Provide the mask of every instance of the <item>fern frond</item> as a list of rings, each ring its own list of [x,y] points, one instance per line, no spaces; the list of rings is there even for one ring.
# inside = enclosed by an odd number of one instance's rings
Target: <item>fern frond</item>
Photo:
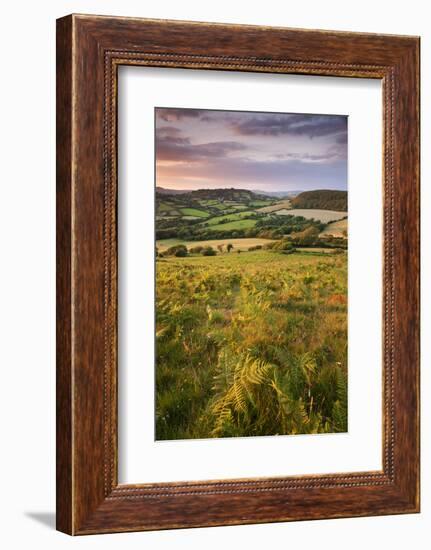
[[[238,424],[244,424],[250,426],[253,416],[253,411],[260,407],[260,402],[263,401],[261,394],[272,385],[270,374],[273,366],[263,360],[255,358],[248,354],[241,355],[234,360],[233,356],[229,357],[225,354],[219,358],[218,371],[214,378],[213,388],[216,393],[210,410],[215,420],[213,433],[218,434],[223,430],[228,410],[231,415],[229,421]]]
[[[336,376],[336,387],[337,401],[334,403],[332,411],[334,426],[337,431],[343,432],[347,431],[348,419],[348,405],[347,382],[347,377],[342,371],[340,367],[337,367],[335,372]]]

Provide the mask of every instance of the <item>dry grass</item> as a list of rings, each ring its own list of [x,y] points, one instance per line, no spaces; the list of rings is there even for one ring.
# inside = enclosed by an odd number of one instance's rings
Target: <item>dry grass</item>
[[[307,219],[314,219],[319,221],[323,223],[328,223],[332,221],[339,220],[347,216],[347,212],[343,212],[327,210],[319,209],[284,209],[276,212],[277,215],[290,215],[299,216],[303,217]]]
[[[156,439],[185,439],[196,438],[342,432],[347,430],[347,255],[285,254],[261,250],[255,252],[222,254],[212,257],[161,258],[157,261],[156,374]]]
[[[331,223],[321,232],[319,236],[327,236],[331,235],[334,237],[342,237],[347,238],[347,233],[345,234],[348,230],[348,219],[343,219],[338,221]]]
[[[291,208],[291,204],[290,200],[286,199],[279,201],[277,204],[257,209],[256,211],[259,213],[269,213],[276,212],[279,210],[285,209],[289,209]]]

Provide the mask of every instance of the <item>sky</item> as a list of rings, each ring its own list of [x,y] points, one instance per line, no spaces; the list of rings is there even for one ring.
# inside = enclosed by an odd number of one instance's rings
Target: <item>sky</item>
[[[299,114],[168,108],[155,108],[156,169],[156,186],[168,189],[182,189],[189,190],[233,187],[261,191],[283,191],[325,189],[347,190],[347,117],[340,115]]]

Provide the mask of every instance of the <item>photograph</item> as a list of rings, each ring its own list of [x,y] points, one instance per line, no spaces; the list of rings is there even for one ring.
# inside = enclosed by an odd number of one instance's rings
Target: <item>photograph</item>
[[[159,441],[238,437],[337,433],[348,432],[348,116],[341,114],[259,112],[168,107],[155,107],[155,316],[156,320],[155,395],[155,439]]]

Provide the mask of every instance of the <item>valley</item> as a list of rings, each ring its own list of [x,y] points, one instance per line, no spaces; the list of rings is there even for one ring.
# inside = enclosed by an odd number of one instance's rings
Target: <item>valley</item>
[[[333,210],[332,206],[341,206],[348,203],[340,198],[340,191],[333,197],[333,191],[315,191],[308,200],[307,191],[289,199],[257,194],[249,190],[227,189],[215,189],[211,190],[200,190],[169,195],[165,189],[163,193],[156,193],[156,241],[161,251],[166,249],[165,243],[173,238],[186,242],[232,239],[259,238],[274,240],[281,239],[288,239],[294,244],[305,246],[313,245],[344,248],[347,246],[346,235],[342,234],[333,235],[324,230],[331,224],[347,218],[347,211]],[[307,199],[313,207],[307,207]],[[320,203],[324,208],[316,208]],[[296,203],[302,208],[295,208]]]

